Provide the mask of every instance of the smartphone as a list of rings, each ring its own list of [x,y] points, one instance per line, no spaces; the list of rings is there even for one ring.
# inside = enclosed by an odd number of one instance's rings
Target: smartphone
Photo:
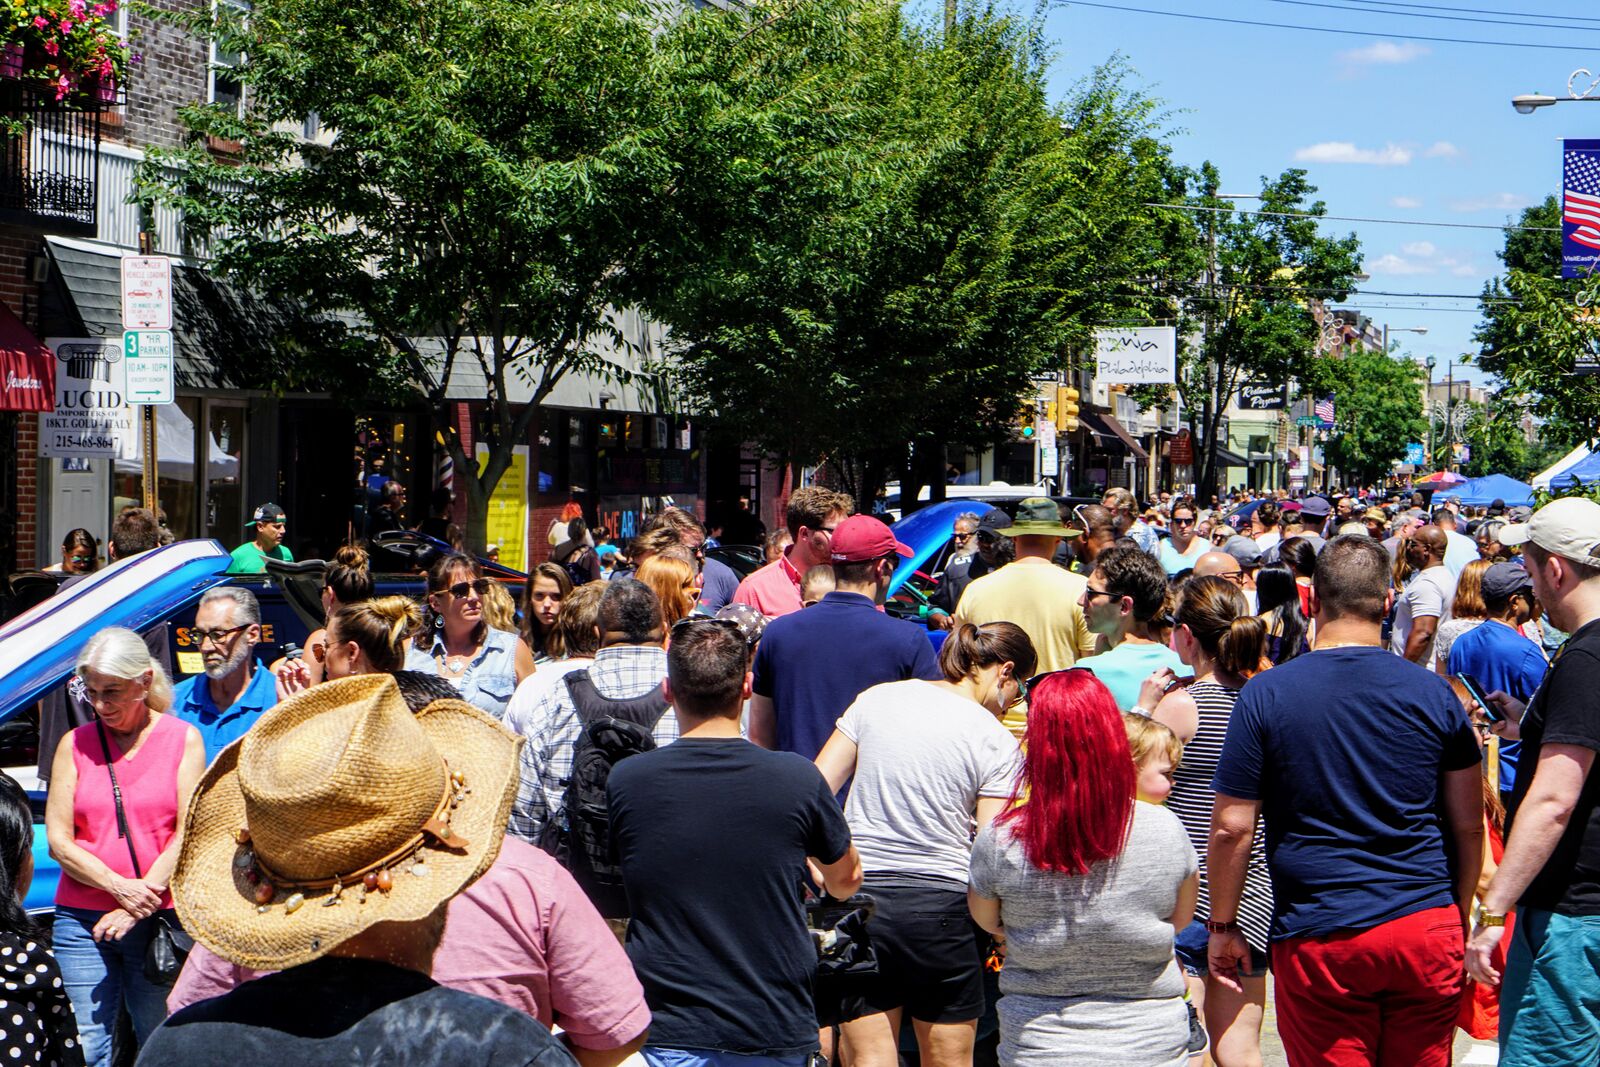
[[[1501,713],[1497,706],[1490,701],[1481,684],[1473,676],[1459,672],[1456,677],[1467,690],[1472,699],[1481,707],[1486,717],[1492,722],[1500,722],[1505,720],[1505,716]]]

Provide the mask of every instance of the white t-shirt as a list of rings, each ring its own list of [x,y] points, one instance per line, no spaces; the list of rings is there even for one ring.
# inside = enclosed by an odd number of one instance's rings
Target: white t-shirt
[[[1393,652],[1403,656],[1415,618],[1433,617],[1438,619],[1440,625],[1449,620],[1455,593],[1456,579],[1443,565],[1428,568],[1415,575],[1407,584],[1397,603],[1390,647]],[[1430,649],[1429,657],[1420,665],[1432,670],[1435,663],[1434,649]]]
[[[927,681],[914,679],[877,685],[862,692],[837,723],[838,730],[858,746],[856,771],[844,811],[865,871],[932,875],[963,885],[967,880],[977,798],[1010,798],[1020,764],[1020,748],[1015,738],[985,707]]]
[[[536,667],[535,671],[518,684],[508,704],[504,718],[506,725],[521,734],[525,731],[511,725],[526,723],[534,708],[538,706],[544,697],[561,685],[566,674],[591,666],[594,661],[592,657],[573,657],[567,659],[541,662]]]

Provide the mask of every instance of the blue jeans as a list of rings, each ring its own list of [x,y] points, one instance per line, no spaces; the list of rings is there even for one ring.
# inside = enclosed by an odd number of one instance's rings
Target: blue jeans
[[[119,1009],[125,1005],[140,1046],[166,1016],[167,989],[149,982],[144,975],[144,957],[156,925],[154,916],[140,922],[120,941],[94,941],[91,931],[104,913],[93,909],[56,907],[52,945],[74,1013],[88,1067],[97,1067],[111,1062],[111,1040]],[[176,913],[166,912],[167,919],[176,924]]]
[[[796,1053],[780,1055],[749,1055],[713,1050],[690,1050],[659,1047],[646,1045],[640,1052],[649,1067],[806,1067],[811,1057],[811,1053]]]
[[[1600,1057],[1600,916],[1567,916],[1540,909],[1524,908],[1518,910],[1501,985],[1499,1042],[1501,1067],[1535,1067],[1539,1065],[1594,1064]]]

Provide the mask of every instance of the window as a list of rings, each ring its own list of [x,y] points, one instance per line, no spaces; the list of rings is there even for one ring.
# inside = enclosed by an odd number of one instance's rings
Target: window
[[[242,111],[244,91],[242,82],[234,74],[243,57],[238,53],[225,50],[214,38],[210,45],[209,101],[230,105],[237,111]],[[250,10],[249,0],[213,0],[213,13],[224,9],[241,16],[247,15]]]

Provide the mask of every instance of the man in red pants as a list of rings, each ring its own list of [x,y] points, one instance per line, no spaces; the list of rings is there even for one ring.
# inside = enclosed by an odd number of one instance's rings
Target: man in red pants
[[[1317,634],[1312,651],[1251,679],[1233,710],[1215,780],[1216,800],[1207,865],[1211,905],[1210,971],[1226,982],[1249,966],[1250,951],[1234,920],[1258,814],[1263,818],[1274,899],[1272,960],[1281,1039],[1294,1067],[1448,1067],[1462,990],[1466,913],[1481,867],[1483,824],[1479,748],[1462,705],[1444,679],[1381,647],[1381,624],[1390,602],[1388,555],[1379,542],[1364,536],[1343,536],[1330,543],[1318,559],[1311,602]]]

